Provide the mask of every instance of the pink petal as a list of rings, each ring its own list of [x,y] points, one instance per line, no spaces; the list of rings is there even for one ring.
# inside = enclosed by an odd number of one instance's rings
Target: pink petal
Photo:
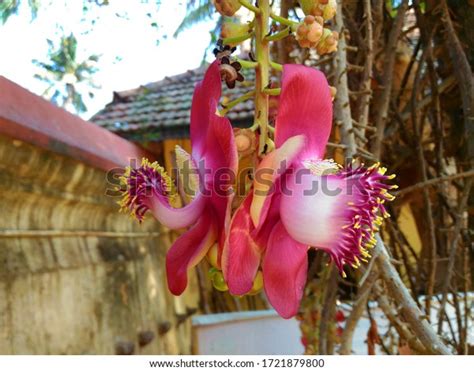
[[[304,137],[301,135],[290,138],[277,149],[271,152],[265,156],[259,165],[255,173],[254,183],[254,195],[250,211],[253,223],[257,228],[261,226],[265,219],[271,202],[272,195],[279,193],[278,181],[283,173],[291,166],[298,154],[304,147],[305,144]]]
[[[296,240],[302,243],[315,247],[326,248],[332,245],[337,239],[345,223],[345,211],[349,209],[347,202],[351,201],[342,190],[345,189],[344,182],[338,177],[334,175],[326,176],[319,176],[307,173],[298,177],[291,175],[287,178],[287,185],[288,193],[281,196],[281,206],[280,210],[282,221],[289,234]]]
[[[166,267],[169,290],[175,295],[180,295],[185,289],[187,285],[187,276],[188,270],[198,264],[206,254],[210,247],[215,243],[217,234],[214,221],[209,210],[206,209],[196,224],[176,240],[168,252],[166,258]]]
[[[250,214],[250,207],[252,200],[252,193],[250,193],[234,214],[230,225],[230,229],[224,249],[222,260],[222,267],[225,279],[229,288],[230,293],[234,295],[243,295],[250,291],[260,263],[261,253],[260,248],[256,243],[252,236],[252,232],[254,229]]]
[[[231,123],[228,118],[217,115],[218,106],[221,95],[221,79],[219,65],[219,61],[217,60],[208,67],[203,80],[196,85],[194,92],[191,111],[191,117],[190,132],[192,148],[192,156],[195,162],[199,164],[203,158],[206,162],[206,167],[215,171],[223,166],[227,167],[231,169],[236,169],[238,160]]]
[[[149,204],[149,208],[155,218],[162,224],[171,229],[178,229],[187,227],[194,223],[200,217],[205,205],[205,197],[200,193],[187,205],[181,208],[174,208],[170,206],[167,199],[155,193],[145,201],[148,206]]]
[[[192,102],[191,113],[191,117],[190,134],[193,151],[193,157],[197,160],[201,160],[204,149],[204,144],[206,139],[209,126],[209,117],[216,114],[218,104],[221,94],[221,80],[218,60],[216,60],[208,67],[203,80],[198,83],[195,88]]]
[[[286,186],[287,192],[281,196],[280,216],[282,222],[290,236],[297,241],[325,251],[330,254],[332,259],[341,271],[345,264],[358,265],[359,259],[368,256],[366,249],[372,247],[375,242],[374,235],[383,218],[388,216],[384,207],[384,202],[392,199],[391,195],[386,191],[392,187],[384,182],[391,178],[380,173],[376,165],[368,169],[360,167],[354,169],[350,167],[341,171],[337,174],[321,176],[308,173],[299,177],[292,175],[287,178]]]
[[[203,163],[209,174],[205,183],[211,194],[211,201],[215,210],[219,224],[219,229],[223,229],[225,223],[228,218],[230,210],[229,206],[234,196],[233,188],[238,165],[238,158],[237,151],[234,140],[233,130],[229,122],[220,122],[220,119],[215,116],[210,121],[208,140],[204,154],[204,159]]]
[[[263,262],[263,271],[265,291],[270,302],[275,309],[282,317],[287,319],[297,314],[306,282],[308,262],[307,255],[308,246],[297,242],[289,236],[281,222],[274,227],[270,237]]]
[[[192,157],[199,168],[204,169],[206,173],[201,173],[203,186],[209,196],[211,207],[218,224],[219,258],[221,257],[226,227],[230,220],[230,207],[233,197],[232,187],[237,173],[238,161],[237,149],[235,144],[233,130],[230,122],[227,118],[217,115],[218,104],[221,94],[221,82],[219,62],[215,61],[209,67],[205,74],[203,81],[196,85],[191,112],[191,129]]]
[[[305,148],[299,155],[299,159],[313,158],[322,159],[331,129],[332,123],[332,101],[329,86],[325,75],[316,69],[300,65],[284,65],[282,79],[282,86],[275,128],[275,144],[278,149],[288,138],[303,134],[308,138]]]
[[[139,221],[143,220],[146,212],[150,210],[158,221],[167,227],[172,229],[176,229],[186,227],[194,223],[200,215],[205,205],[205,200],[203,195],[199,195],[188,205],[182,208],[175,208],[179,196],[173,185],[171,178],[167,175],[164,169],[156,163],[151,163],[144,159],[138,168],[127,168],[122,181],[127,188],[123,193],[123,198],[121,202],[122,208],[129,210]]]
[[[274,227],[280,220],[280,206],[281,194],[277,193],[271,199],[271,201],[266,209],[266,216],[264,221],[259,227],[252,232],[252,236],[255,240],[263,252],[265,250],[268,243],[269,237]]]

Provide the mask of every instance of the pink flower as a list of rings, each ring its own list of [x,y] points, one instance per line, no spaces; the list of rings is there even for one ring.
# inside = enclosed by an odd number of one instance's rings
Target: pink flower
[[[176,187],[164,169],[156,163],[150,163],[145,159],[137,169],[128,168],[123,179],[126,189],[122,203],[123,208],[128,209],[139,221],[143,220],[145,213],[149,210],[157,220],[168,228],[177,229],[191,226],[189,230],[182,234],[175,242],[167,253],[166,262],[168,285],[171,292],[179,296],[187,287],[187,271],[198,264],[213,245],[217,244],[217,259],[215,263],[219,265],[227,228],[230,217],[230,207],[233,195],[232,188],[233,176],[237,171],[238,160],[232,127],[228,119],[217,115],[218,104],[221,94],[221,80],[218,60],[208,68],[203,80],[195,88],[192,104],[190,130],[192,153],[188,154],[180,147],[176,147],[176,156],[181,178],[186,178],[181,184],[181,189]],[[182,207],[179,191],[189,203]]]
[[[332,107],[330,89],[325,76],[315,69],[297,65],[284,65],[282,86],[275,128],[275,140],[276,150],[268,154],[261,162],[255,176],[253,191],[236,212],[232,220],[223,256],[223,273],[232,294],[242,295],[250,290],[254,277],[259,269],[263,269],[264,287],[269,301],[282,317],[289,318],[297,313],[307,277],[307,250],[311,247],[324,250],[341,271],[346,264],[356,266],[369,255],[367,249],[375,244],[374,234],[386,213],[383,203],[394,198],[386,191],[393,187],[383,182],[390,178],[378,164],[368,168],[348,166],[345,170],[332,161],[323,159],[332,124]]]

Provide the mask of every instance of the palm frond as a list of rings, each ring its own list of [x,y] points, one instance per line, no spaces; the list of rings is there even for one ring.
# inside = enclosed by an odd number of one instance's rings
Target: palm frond
[[[198,1],[193,1],[194,6],[190,7],[190,3],[188,3],[188,11],[186,15],[172,36],[176,38],[181,33],[185,30],[199,23],[212,19],[214,12],[212,1],[208,0],[202,0]]]
[[[5,0],[0,2],[0,18],[2,22],[2,24],[5,24],[9,18],[13,15],[18,13],[20,2],[19,0]]]
[[[28,0],[28,4],[30,9],[31,14],[31,18],[32,20],[36,19],[40,5],[40,0]]]

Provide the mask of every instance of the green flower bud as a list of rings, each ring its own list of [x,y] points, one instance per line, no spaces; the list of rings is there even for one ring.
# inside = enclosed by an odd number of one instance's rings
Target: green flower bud
[[[221,29],[221,33],[220,35],[221,39],[233,38],[237,38],[241,36],[244,36],[250,33],[251,27],[249,23],[244,24],[230,21],[223,22]],[[232,46],[236,46],[240,43],[227,43],[227,45]]]
[[[263,276],[262,271],[258,271],[253,283],[252,289],[248,292],[248,295],[255,295],[261,291],[263,287]]]
[[[208,273],[209,276],[212,282],[214,287],[216,290],[224,292],[224,291],[228,291],[228,287],[224,279],[223,275],[221,271],[215,268],[211,268]]]

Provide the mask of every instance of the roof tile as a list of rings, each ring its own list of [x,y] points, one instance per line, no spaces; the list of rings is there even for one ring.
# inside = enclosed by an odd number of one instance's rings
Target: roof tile
[[[183,128],[189,125],[191,103],[195,84],[203,78],[205,68],[201,67],[176,76],[168,77],[160,81],[150,83],[140,87],[120,92],[114,92],[112,101],[90,119],[94,123],[126,137],[135,136],[142,130],[147,129],[147,135],[152,128],[154,137],[161,138],[173,136],[173,129],[175,128],[177,137],[183,136]],[[246,121],[251,120],[253,113],[253,101],[250,100],[239,104],[230,111],[228,116],[231,120]],[[250,89],[239,84],[235,89],[229,90],[223,84],[223,97],[228,101],[236,98]],[[247,80],[253,80],[253,71],[245,70],[244,74]],[[166,136],[160,135],[163,130],[167,131]]]

